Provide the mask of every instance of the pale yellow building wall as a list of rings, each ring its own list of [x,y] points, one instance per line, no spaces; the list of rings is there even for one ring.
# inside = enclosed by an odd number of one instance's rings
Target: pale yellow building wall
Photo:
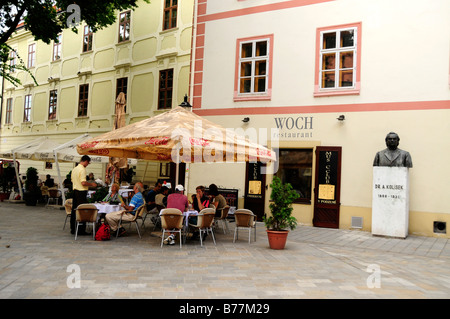
[[[0,150],[8,150],[21,145],[33,138],[45,135],[58,142],[66,142],[84,133],[88,133],[94,136],[111,130],[114,121],[116,84],[117,78],[128,77],[128,89],[126,123],[132,123],[163,112],[157,109],[159,78],[159,70],[174,68],[173,107],[181,103],[185,94],[189,93],[190,58],[193,10],[194,0],[185,0],[178,3],[177,28],[162,31],[162,24],[164,0],[157,0],[150,3],[139,1],[136,9],[131,11],[131,27],[130,40],[123,43],[118,43],[118,21],[94,34],[92,52],[82,52],[83,25],[78,26],[78,34],[66,29],[62,34],[62,59],[52,62],[53,45],[34,40],[29,32],[21,28],[8,42],[19,54],[23,61],[27,64],[27,50],[29,44],[36,43],[36,66],[30,69],[39,85],[33,85],[32,77],[21,71],[13,73],[25,84],[15,88],[6,82],[5,99],[13,97],[13,106],[12,123],[5,125],[5,107],[3,107]],[[135,170],[136,174],[135,179],[152,185],[159,176],[159,165],[153,163],[139,162]],[[78,98],[80,84],[89,84],[88,117],[78,117]],[[36,167],[41,175],[47,174],[56,175],[56,169],[44,170],[45,163],[30,161],[21,161],[20,173],[24,175],[28,166]],[[57,116],[55,120],[48,120],[49,90],[58,90]],[[32,122],[23,123],[24,97],[27,93],[32,95]],[[96,168],[92,163],[90,167],[96,176],[104,176],[104,169],[101,165]],[[61,164],[61,173],[64,175],[72,168],[73,164]]]

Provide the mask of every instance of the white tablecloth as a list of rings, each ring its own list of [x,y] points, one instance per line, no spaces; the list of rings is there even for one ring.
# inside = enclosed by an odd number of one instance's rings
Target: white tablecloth
[[[98,214],[104,213],[106,214],[112,212],[123,210],[125,209],[120,206],[121,205],[113,205],[107,204],[95,203],[94,205],[96,206],[98,210]]]
[[[185,226],[187,227],[189,223],[189,216],[197,216],[198,214],[198,212],[194,210],[189,211],[183,212],[183,216],[185,216]]]

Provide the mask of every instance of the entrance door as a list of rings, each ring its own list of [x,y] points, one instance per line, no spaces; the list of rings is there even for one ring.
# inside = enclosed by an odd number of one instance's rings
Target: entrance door
[[[316,147],[316,163],[314,197],[314,210],[313,225],[317,227],[339,228],[340,193],[341,167],[341,157],[342,147]]]
[[[264,214],[265,191],[266,175],[261,173],[261,168],[265,167],[265,163],[257,162],[255,163],[247,163],[246,166],[245,195],[244,193],[244,208],[251,210],[257,217],[257,221],[261,221]]]

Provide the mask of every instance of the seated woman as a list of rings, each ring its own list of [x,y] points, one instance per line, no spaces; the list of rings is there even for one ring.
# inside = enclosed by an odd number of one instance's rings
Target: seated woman
[[[209,184],[209,195],[211,199],[213,207],[214,206],[216,210],[215,218],[216,217],[221,217],[222,210],[227,204],[225,198],[219,193],[218,188],[215,184],[211,184],[210,186]]]
[[[102,202],[106,202],[110,204],[119,204],[124,202],[122,198],[119,194],[118,192],[119,190],[119,185],[115,183],[111,186],[111,192],[107,195],[105,197],[102,201]]]

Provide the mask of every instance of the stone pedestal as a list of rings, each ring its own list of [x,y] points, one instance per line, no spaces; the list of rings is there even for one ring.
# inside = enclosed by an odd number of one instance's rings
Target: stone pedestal
[[[373,190],[372,213],[372,234],[374,235],[401,238],[405,238],[408,236],[409,214],[409,170],[405,167],[379,167],[373,167]]]

